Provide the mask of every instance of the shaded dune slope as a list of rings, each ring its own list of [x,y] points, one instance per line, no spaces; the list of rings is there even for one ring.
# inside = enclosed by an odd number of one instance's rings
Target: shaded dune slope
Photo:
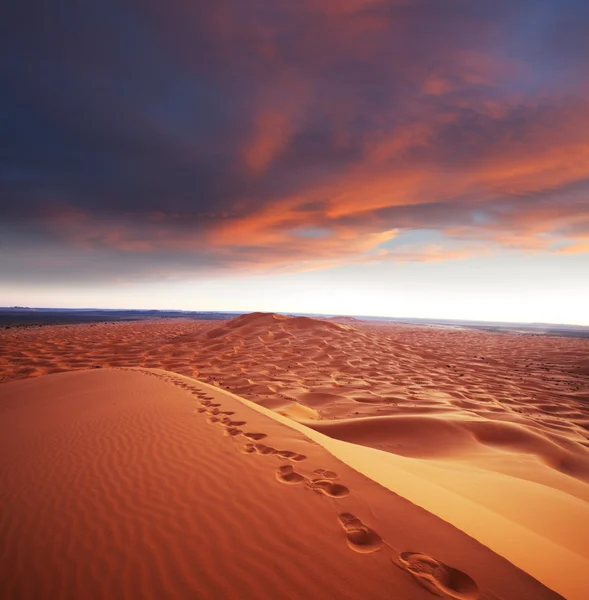
[[[179,375],[156,370],[106,369],[68,373],[0,385],[0,487],[2,499],[0,565],[3,593],[12,598],[351,598],[409,598],[418,600],[432,597],[531,600],[553,599],[558,596],[465,534],[350,468],[304,434],[256,410],[229,393]]]

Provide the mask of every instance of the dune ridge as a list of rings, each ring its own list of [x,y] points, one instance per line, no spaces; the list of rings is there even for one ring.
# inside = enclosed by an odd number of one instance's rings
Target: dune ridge
[[[0,483],[2,495],[0,567],[4,590],[9,597],[112,598],[302,598],[410,598],[418,600],[430,597],[535,600],[559,598],[555,593],[452,526],[366,478],[292,426],[295,422],[197,380],[158,370],[111,368],[67,373],[0,385],[1,432]]]

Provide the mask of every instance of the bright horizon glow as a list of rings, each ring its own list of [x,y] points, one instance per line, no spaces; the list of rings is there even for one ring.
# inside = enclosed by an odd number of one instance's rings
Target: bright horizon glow
[[[77,306],[55,305],[39,305],[13,304],[0,306],[0,308],[11,308],[17,306],[21,308],[36,310],[49,309],[94,310],[117,311],[134,310],[179,311],[228,314],[245,314],[257,312],[264,313],[286,314],[284,315],[294,314],[312,316],[321,316],[381,318],[385,319],[418,320],[470,322],[497,323],[528,325],[540,324],[545,325],[580,326],[589,327],[589,320],[582,322],[535,320],[494,319],[473,317],[469,318],[462,318],[446,316],[429,316],[405,314],[359,313],[326,311],[322,312],[308,312],[297,310],[286,310],[261,308],[235,309],[183,308],[172,306],[157,308],[145,306],[115,306],[81,305]]]
[[[220,312],[267,312],[411,318],[445,319],[515,323],[538,323],[589,326],[587,303],[589,296],[589,281],[578,280],[573,284],[563,285],[570,277],[569,270],[579,268],[582,257],[568,257],[567,261],[526,258],[520,266],[511,260],[511,272],[502,264],[489,260],[483,265],[474,260],[450,265],[427,264],[395,265],[392,276],[386,277],[382,265],[343,267],[326,271],[262,277],[213,277],[200,282],[176,281],[157,283],[119,283],[109,286],[107,294],[103,286],[43,288],[28,286],[0,293],[0,303],[4,306],[22,306],[56,308],[69,308],[183,310]],[[551,290],[545,291],[546,279],[552,282]]]

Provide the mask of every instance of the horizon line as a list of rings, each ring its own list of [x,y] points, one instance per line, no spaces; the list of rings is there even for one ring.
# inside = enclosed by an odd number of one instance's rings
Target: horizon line
[[[115,308],[83,307],[48,307],[11,305],[13,306],[0,306],[0,311],[7,310],[72,311],[121,311],[154,312],[202,313],[239,315],[259,312],[267,314],[276,314],[317,317],[351,317],[359,319],[378,320],[390,319],[397,321],[421,321],[433,323],[464,323],[497,325],[558,326],[584,328],[589,330],[589,324],[535,321],[531,322],[521,321],[503,321],[479,319],[466,319],[435,317],[419,317],[383,315],[370,315],[327,313],[310,313],[278,310],[274,311],[240,310],[220,310],[182,309],[170,308],[166,309],[136,308],[127,308],[119,307]]]

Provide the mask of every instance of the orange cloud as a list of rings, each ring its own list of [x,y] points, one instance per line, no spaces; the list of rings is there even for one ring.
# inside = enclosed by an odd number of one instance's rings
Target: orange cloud
[[[584,240],[573,242],[563,247],[558,250],[559,253],[572,254],[580,254],[589,253],[589,238],[585,238]]]
[[[245,146],[243,152],[243,158],[247,169],[255,175],[264,173],[272,162],[288,145],[290,138],[296,131],[306,106],[308,90],[304,84],[284,71],[277,80],[273,89],[268,91],[257,100],[255,112],[252,124],[252,134]]]
[[[286,114],[277,110],[272,110],[261,113],[257,118],[256,129],[253,139],[250,144],[245,148],[244,155],[245,162],[249,170],[255,173],[260,173],[266,170],[273,159],[286,144],[291,131],[291,121]]]
[[[447,167],[439,167],[445,148],[436,149],[443,128],[461,126],[457,115],[434,115],[432,120],[405,125],[389,136],[382,134],[366,143],[364,155],[342,177],[302,189],[297,195],[276,198],[245,217],[224,222],[208,231],[208,238],[215,247],[229,246],[243,248],[263,245],[272,248],[300,243],[290,233],[297,227],[323,226],[330,230],[329,243],[314,240],[311,247],[332,257],[339,252],[349,261],[358,260],[376,250],[387,238],[387,231],[395,230],[400,235],[407,227],[437,230],[458,241],[485,240],[497,246],[529,252],[549,252],[561,246],[560,252],[586,252],[586,245],[568,231],[587,210],[586,200],[567,196],[569,187],[589,181],[589,148],[585,129],[578,125],[587,121],[588,107],[580,104],[546,114],[526,124],[519,139],[515,140],[508,134],[495,140],[483,154],[477,147],[475,155],[456,162],[450,157]],[[410,254],[417,260],[450,259],[480,253],[480,249],[441,251],[435,247],[424,246],[424,251]],[[492,105],[490,109],[483,108],[483,117],[488,123],[509,121],[511,112],[507,106]],[[443,206],[448,223],[431,220],[435,205]],[[417,151],[424,154],[427,160],[407,162],[405,157]],[[369,260],[387,260],[395,257],[387,252],[369,255]],[[345,251],[339,240],[358,239]],[[320,209],[302,210],[321,199]],[[306,260],[303,250],[298,254],[293,250],[291,255]],[[555,195],[565,199],[549,200]],[[394,216],[385,216],[391,208]],[[395,214],[403,215],[398,222]]]

